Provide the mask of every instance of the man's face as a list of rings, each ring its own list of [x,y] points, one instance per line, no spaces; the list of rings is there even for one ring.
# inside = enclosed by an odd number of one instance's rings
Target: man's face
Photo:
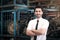
[[[37,18],[43,17],[42,16],[43,13],[41,8],[36,8],[35,11],[35,13],[34,13]]]

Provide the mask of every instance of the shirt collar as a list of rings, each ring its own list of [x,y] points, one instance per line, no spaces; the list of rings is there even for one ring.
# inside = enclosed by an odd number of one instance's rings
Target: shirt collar
[[[36,20],[40,20],[43,18],[41,17],[38,19],[36,17]]]

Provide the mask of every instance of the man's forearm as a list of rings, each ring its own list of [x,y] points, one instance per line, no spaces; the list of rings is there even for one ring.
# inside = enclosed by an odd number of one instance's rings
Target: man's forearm
[[[43,31],[37,30],[33,30],[31,31],[35,33],[35,35],[40,35],[45,34],[41,32]]]
[[[35,36],[35,33],[30,30],[25,33],[29,36]]]

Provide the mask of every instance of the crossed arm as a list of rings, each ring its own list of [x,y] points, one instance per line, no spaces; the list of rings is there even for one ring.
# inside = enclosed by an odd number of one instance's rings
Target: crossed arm
[[[26,30],[26,34],[29,36],[41,35],[44,35],[46,31],[47,30],[43,28],[42,30],[42,28],[38,30],[32,29],[34,30]]]

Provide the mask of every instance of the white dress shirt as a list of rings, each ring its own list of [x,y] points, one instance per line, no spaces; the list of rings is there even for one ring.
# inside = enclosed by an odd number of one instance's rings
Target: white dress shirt
[[[49,21],[45,19],[41,18],[40,17],[37,30],[41,28],[45,28],[46,30],[45,34],[43,35],[39,35],[37,36],[37,40],[46,40],[46,36],[49,25]],[[28,25],[27,30],[30,30],[35,29],[37,21],[37,19],[34,19],[30,21]],[[31,39],[32,40],[34,39],[34,36],[32,36]]]

